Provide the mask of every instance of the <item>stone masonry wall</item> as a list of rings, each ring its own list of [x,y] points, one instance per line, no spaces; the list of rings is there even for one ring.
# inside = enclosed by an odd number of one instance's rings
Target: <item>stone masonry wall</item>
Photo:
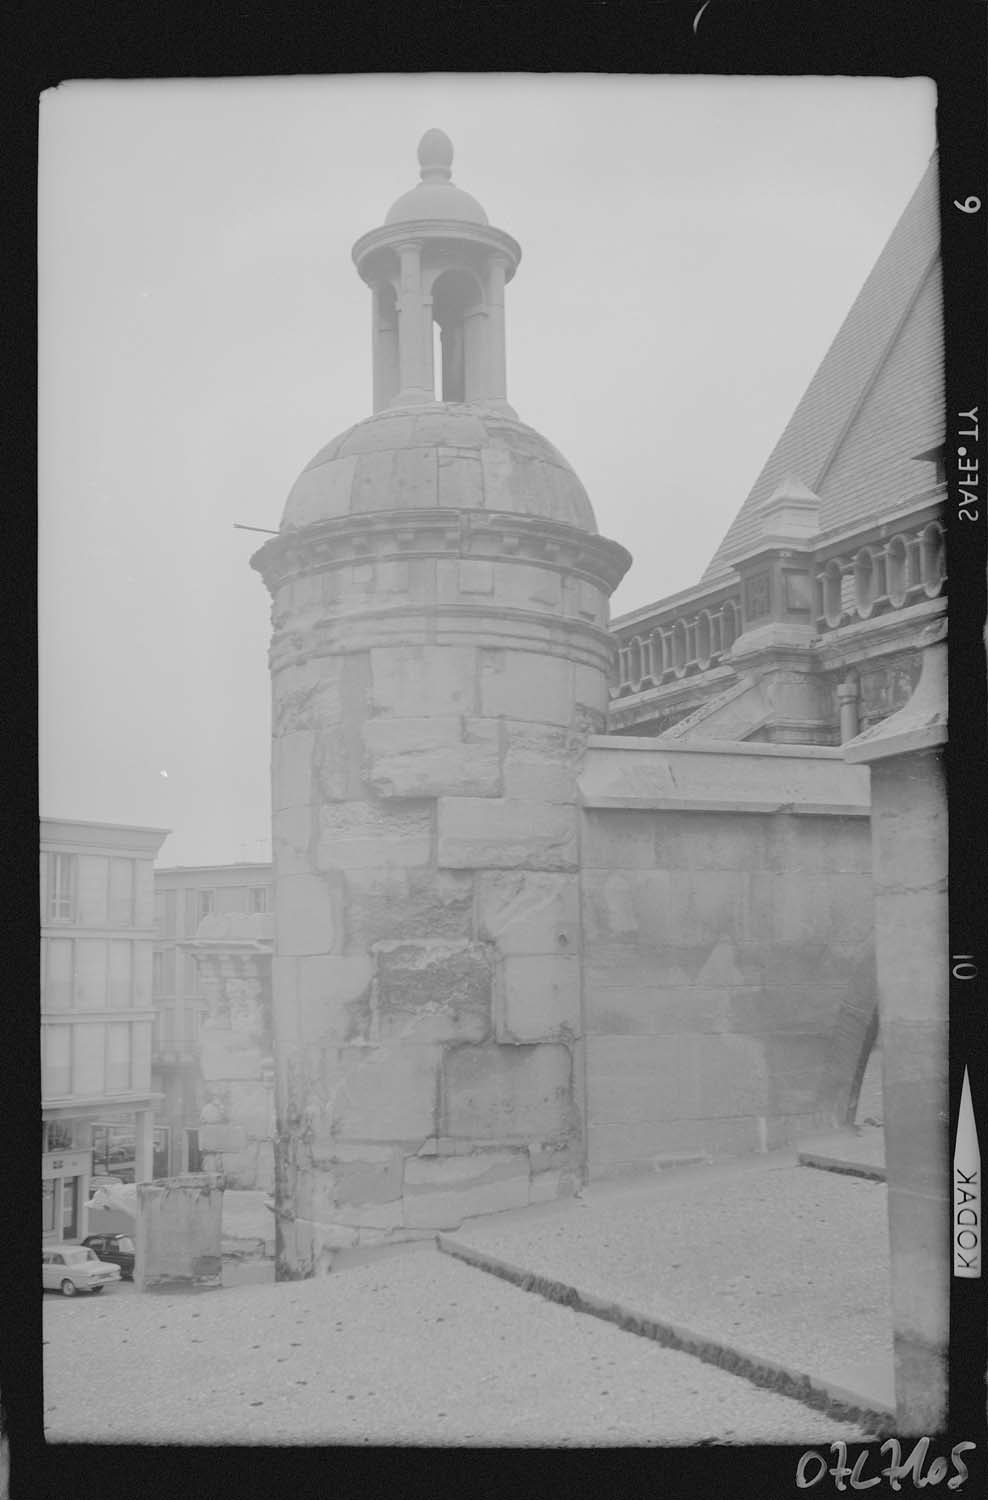
[[[587,1031],[589,1165],[591,1177],[655,1166],[682,1158],[738,1154],[780,1146],[809,1131],[842,1123],[858,1055],[844,1057],[847,1033],[863,1034],[876,1003],[869,823],[867,818],[718,811],[635,810],[587,810],[583,835],[583,910]]]
[[[465,519],[443,519],[453,556],[394,558],[388,536],[372,561],[348,561],[344,547],[321,560],[311,547],[303,556],[305,571],[273,591],[273,831],[277,932],[273,993],[278,1109],[278,1275],[305,1276],[330,1267],[338,1248],[453,1229],[466,1216],[526,1205],[572,1191],[582,1178],[585,1157],[580,963],[579,836],[576,781],[588,736],[605,726],[609,653],[605,588],[569,574],[554,544],[528,533],[506,561],[471,557]],[[489,551],[504,547],[486,516],[473,523]],[[422,535],[410,525],[403,544],[414,553]]]
[[[205,917],[190,948],[198,959],[201,990],[208,1009],[199,1032],[199,1060],[202,1082],[202,1104],[198,1136],[205,1172],[222,1174],[227,1188],[274,1192],[274,1148],[275,1126],[273,1041],[271,1015],[271,917],[227,914]]]

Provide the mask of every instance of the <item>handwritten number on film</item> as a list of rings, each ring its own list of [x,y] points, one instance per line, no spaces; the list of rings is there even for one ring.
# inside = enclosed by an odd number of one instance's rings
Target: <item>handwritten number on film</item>
[[[976,213],[981,208],[981,200],[975,196],[969,196],[963,203],[954,199],[954,206],[962,212],[970,214]]]

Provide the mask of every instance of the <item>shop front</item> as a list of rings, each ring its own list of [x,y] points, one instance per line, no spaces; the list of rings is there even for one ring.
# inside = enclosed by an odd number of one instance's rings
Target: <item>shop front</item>
[[[43,1241],[73,1240],[85,1235],[84,1211],[87,1200],[92,1167],[92,1153],[88,1149],[45,1153],[42,1157]]]

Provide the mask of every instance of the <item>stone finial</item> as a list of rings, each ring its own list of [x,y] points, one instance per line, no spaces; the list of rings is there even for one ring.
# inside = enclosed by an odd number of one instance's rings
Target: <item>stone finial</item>
[[[451,177],[451,167],[454,151],[453,144],[446,133],[436,127],[425,132],[419,143],[417,155],[420,165],[420,175],[423,182],[434,182],[449,181]]]

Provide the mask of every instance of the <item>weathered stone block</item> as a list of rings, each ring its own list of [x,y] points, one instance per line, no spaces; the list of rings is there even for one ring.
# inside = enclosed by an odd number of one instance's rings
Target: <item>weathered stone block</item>
[[[483,507],[482,472],[479,454],[441,447],[438,451],[438,503],[440,507],[479,509]]]
[[[463,1046],[448,1051],[444,1065],[442,1128],[430,1133],[469,1140],[525,1141],[569,1136],[573,1128],[571,1055],[566,1045],[548,1043],[522,1046]]]
[[[689,1047],[690,1038],[673,1036],[591,1036],[587,1038],[586,1048],[591,1135],[599,1125],[648,1120],[695,1118],[698,1112],[698,1088]]]
[[[340,724],[327,725],[319,731],[313,755],[313,780],[314,790],[319,799],[338,801],[344,800],[350,791],[351,769],[351,753],[350,748],[354,735],[354,726],[352,722],[346,725]]]
[[[569,725],[573,711],[573,663],[559,657],[541,656],[530,652],[489,649],[482,653],[480,677],[481,711],[485,717],[504,716],[516,720]]]
[[[576,797],[576,776],[578,768],[578,746],[568,730],[557,726],[505,721],[504,793],[507,797],[556,802],[574,802]]]
[[[579,945],[579,878],[574,875],[525,870],[480,872],[476,877],[478,935],[496,943],[500,954],[577,954]]]
[[[283,956],[332,953],[339,948],[342,937],[341,887],[338,878],[309,874],[291,874],[276,877],[276,902],[278,933],[278,953]]]
[[[562,602],[562,582],[560,572],[547,568],[530,568],[528,576],[528,601],[549,611],[557,612],[561,610]]]
[[[473,910],[473,874],[467,871],[392,868],[348,870],[345,877],[347,945],[366,950],[378,942],[420,937],[424,933],[446,941],[469,937],[472,932]]]
[[[232,1081],[229,1088],[229,1118],[245,1130],[249,1140],[273,1136],[275,1124],[273,1090],[259,1079]]]
[[[493,720],[463,719],[457,715],[425,718],[375,719],[364,726],[365,778],[377,795],[388,797],[421,797],[442,795],[495,796],[500,792],[500,751],[498,723]]]
[[[317,1043],[321,1045],[342,1046],[355,1040],[368,1038],[370,1022],[370,990],[374,969],[373,960],[366,954],[303,957],[299,959],[298,987],[300,1014],[300,1029],[303,1046]]]
[[[429,645],[380,648],[371,649],[371,698],[374,711],[402,717],[473,713],[477,711],[477,664],[475,651],[470,647]]]
[[[298,960],[294,957],[276,956],[272,959],[272,1023],[277,1046],[294,1045],[298,1040],[297,969]]]
[[[488,561],[476,559],[472,560],[463,560],[459,563],[458,578],[458,593],[463,594],[490,595],[493,591],[493,564]]]
[[[321,807],[317,862],[321,870],[348,870],[392,866],[412,867],[428,864],[431,854],[432,817],[429,807],[380,808],[361,802],[344,802]]]
[[[606,716],[609,705],[609,686],[607,674],[598,668],[579,663],[574,663],[574,702],[596,714]]]
[[[137,1184],[135,1285],[138,1291],[220,1287],[222,1272],[222,1214],[223,1190],[215,1175],[199,1172],[157,1182]]]
[[[513,1152],[451,1157],[412,1157],[406,1163],[403,1195],[405,1224],[411,1227],[443,1229],[457,1227],[465,1218],[525,1206],[529,1200],[529,1166],[526,1152]]]
[[[404,1203],[401,1197],[388,1202],[341,1203],[336,1211],[336,1220],[339,1224],[354,1226],[359,1230],[358,1244],[379,1243],[389,1238],[389,1232],[402,1227],[404,1223]],[[367,1230],[376,1233],[377,1238],[367,1234]]]
[[[272,743],[272,809],[276,813],[288,807],[306,806],[312,801],[312,766],[315,736],[311,729],[275,736]]]
[[[655,817],[639,810],[610,809],[583,811],[582,835],[583,870],[599,867],[609,870],[620,869],[653,869],[656,863]]]
[[[627,1123],[593,1124],[589,1134],[589,1170],[591,1181],[629,1172],[650,1170],[679,1161],[741,1155],[758,1150],[760,1145],[758,1121],[753,1117],[724,1119],[642,1119]]]
[[[482,1041],[491,1034],[492,968],[491,955],[484,945],[466,942],[448,943],[429,938],[411,942],[379,944],[375,950],[377,973],[374,1000],[377,1028],[381,1040],[413,1039],[420,1042]]]
[[[305,470],[292,488],[290,506],[291,524],[293,528],[300,528],[322,519],[345,515],[349,512],[352,487],[357,460],[356,456],[346,456]]]
[[[580,983],[580,966],[578,956],[549,955],[506,956],[499,964],[497,1037],[499,1041],[516,1042],[550,1041],[575,1037],[582,1032]]]
[[[314,815],[310,805],[295,805],[272,813],[272,841],[274,864],[279,876],[311,874],[310,843]]]
[[[570,1170],[551,1169],[531,1176],[529,1190],[529,1204],[536,1204],[573,1196],[578,1191],[579,1183],[577,1174]]]
[[[332,1102],[333,1134],[343,1139],[393,1142],[410,1141],[416,1143],[437,1133],[436,1116],[439,1068],[442,1052],[439,1046],[398,1043],[368,1048],[345,1048],[338,1053]]]
[[[396,1202],[400,1203],[404,1165],[403,1157],[399,1151],[391,1151],[386,1161],[354,1161],[338,1167],[335,1172],[335,1191],[338,1202],[344,1205],[392,1205]],[[369,1224],[373,1220],[365,1217],[360,1221]]]
[[[667,1035],[690,1031],[718,1032],[732,1028],[732,1003],[740,992],[719,988],[668,988],[653,986],[617,986],[605,988],[598,985],[587,990],[588,1031],[602,1035]],[[755,1006],[763,991],[751,989],[752,1002]]]
[[[263,1056],[260,1046],[250,1038],[228,1028],[206,1025],[201,1030],[199,1042],[200,1066],[203,1078],[207,1081],[226,1081],[259,1078]]]
[[[511,799],[440,797],[438,804],[438,862],[441,867],[452,868],[569,870],[577,868],[577,813],[574,807]]]

